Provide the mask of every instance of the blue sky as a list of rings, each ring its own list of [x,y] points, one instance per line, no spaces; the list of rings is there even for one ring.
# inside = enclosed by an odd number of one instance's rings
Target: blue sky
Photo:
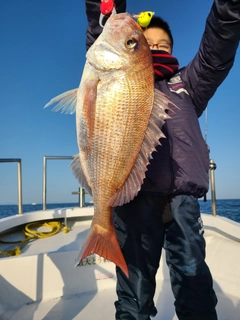
[[[23,188],[23,203],[42,202],[42,188],[43,156],[71,156],[77,153],[77,148],[75,128],[75,116],[52,112],[50,108],[43,109],[44,105],[53,97],[65,91],[78,87],[85,61],[85,37],[87,24],[85,14],[84,0],[0,0],[0,90],[1,104],[0,127],[0,158],[22,158]],[[234,65],[228,77],[215,94],[208,106],[207,142],[211,149],[210,155],[217,165],[215,173],[217,198],[221,199],[234,198],[240,198],[240,149],[239,145],[240,131],[239,119],[240,115],[239,88],[240,50],[238,50]],[[213,1],[206,0],[196,1],[189,0],[145,1],[137,0],[137,6],[135,1],[131,0],[128,4],[128,12],[132,14],[148,10],[153,11],[169,22],[174,38],[174,54],[178,59],[181,67],[185,66],[194,56],[197,52],[204,28],[206,18]],[[70,161],[61,160],[57,161],[48,161],[47,193],[47,202],[77,202],[77,196],[71,194],[79,187],[69,167]],[[17,163],[0,163],[0,204],[17,204]],[[206,113],[199,119],[204,136]]]

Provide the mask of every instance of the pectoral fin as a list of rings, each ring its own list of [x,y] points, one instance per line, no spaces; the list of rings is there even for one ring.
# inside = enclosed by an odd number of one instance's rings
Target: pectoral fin
[[[53,107],[53,111],[57,111],[61,110],[62,113],[71,114],[75,113],[76,110],[77,94],[78,89],[72,89],[74,90],[70,90],[59,95],[50,100],[44,107],[45,108],[46,108],[54,104],[56,104],[54,108]]]
[[[87,155],[88,154],[89,154],[92,146],[92,142],[94,131],[95,117],[96,107],[97,91],[97,87],[99,80],[98,76],[95,78],[91,79],[87,79],[84,84],[84,88],[80,90],[82,90],[82,94],[80,95],[81,99],[82,107],[82,119],[81,121],[85,123],[81,127],[81,140],[79,136],[79,140],[81,151],[84,147]]]

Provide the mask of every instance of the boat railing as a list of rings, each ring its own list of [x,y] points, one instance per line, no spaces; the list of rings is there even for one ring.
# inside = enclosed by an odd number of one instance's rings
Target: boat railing
[[[44,156],[43,159],[43,188],[42,192],[43,210],[46,210],[47,196],[47,160],[73,160],[73,156]],[[22,214],[22,174],[21,159],[0,159],[0,163],[13,162],[17,162],[18,164],[18,214]],[[216,204],[216,200],[215,179],[214,170],[216,169],[216,165],[213,160],[212,158],[209,165],[210,175],[211,194],[212,208],[212,213],[215,217],[217,215]],[[79,192],[72,192],[72,194],[78,194],[79,196],[79,206],[81,207],[85,206],[85,196],[86,192],[83,188],[79,188]]]
[[[47,160],[72,160],[75,158],[72,156],[44,156],[43,159],[43,189],[42,193],[43,197],[42,199],[43,203],[43,210],[46,210],[47,206]],[[79,196],[79,207],[84,207],[85,205],[85,194],[87,194],[87,193],[84,188],[80,187],[79,188],[78,192],[72,192],[72,194],[78,194]]]
[[[6,163],[17,162],[17,166],[18,168],[17,172],[18,178],[18,189],[17,187],[18,193],[18,214],[22,214],[23,213],[22,208],[22,172],[21,159],[0,159],[0,163]]]
[[[78,195],[79,203],[79,207],[84,207],[85,205],[85,195],[88,194],[85,190],[84,188],[80,187],[79,186],[78,192],[72,192],[73,195],[77,194]]]
[[[50,160],[73,160],[74,157],[72,156],[44,156],[43,159],[43,187],[42,194],[43,210],[46,210],[47,196],[47,161]]]
[[[210,171],[210,176],[211,192],[212,210],[212,215],[216,216],[217,215],[216,202],[216,198],[215,181],[215,176],[214,172],[217,167],[213,159],[210,159],[209,169]]]

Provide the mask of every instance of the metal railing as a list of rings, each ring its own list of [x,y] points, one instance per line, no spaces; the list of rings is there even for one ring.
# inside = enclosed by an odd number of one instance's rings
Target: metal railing
[[[71,160],[75,157],[69,156],[44,156],[43,159],[43,196],[43,210],[46,210],[47,186],[47,160]],[[22,174],[21,159],[0,159],[0,163],[13,162],[17,162],[18,164],[18,214],[22,214],[23,213],[22,208]],[[214,171],[217,167],[212,158],[209,165],[210,175],[211,194],[212,206],[212,213],[215,217],[217,215],[216,204],[215,178]],[[79,192],[72,192],[72,194],[79,194],[79,206],[81,207],[85,205],[85,194],[87,193],[83,188],[79,188]]]
[[[22,172],[21,159],[0,159],[1,164],[2,163],[17,162],[18,166],[18,214],[22,214],[23,213],[22,208]]]
[[[43,206],[43,210],[46,210],[47,188],[47,160],[72,160],[75,158],[72,156],[44,156],[43,159],[43,187],[42,196]]]
[[[81,187],[80,186],[78,192],[72,192],[73,195],[78,194],[79,198],[78,196],[79,202],[79,207],[81,207],[81,208],[85,206],[85,194],[89,194],[85,191],[85,189]]]
[[[210,161],[209,167],[210,173],[210,178],[211,192],[212,208],[212,215],[216,216],[217,214],[216,203],[216,199],[215,182],[215,178],[214,171],[217,167],[212,158]]]

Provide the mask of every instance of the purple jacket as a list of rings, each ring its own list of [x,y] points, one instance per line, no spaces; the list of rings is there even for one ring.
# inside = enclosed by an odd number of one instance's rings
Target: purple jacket
[[[161,139],[161,144],[153,154],[145,179],[140,192],[168,195],[181,194],[191,194],[201,198],[208,191],[209,179],[208,173],[209,165],[209,150],[202,136],[199,124],[198,119],[206,108],[208,102],[214,94],[218,87],[226,77],[232,67],[240,38],[240,0],[225,1],[221,0],[215,0],[215,1],[206,22],[205,31],[202,38],[199,50],[194,58],[185,68],[181,69],[173,76],[169,79],[162,80],[155,83],[155,87],[168,96],[170,100],[180,108],[175,114],[171,114],[171,119],[166,121],[163,131],[168,139]],[[88,19],[87,40],[87,50],[103,30],[98,24],[99,16],[99,3],[86,0],[86,10]],[[124,12],[126,8],[126,0],[115,0],[117,12]]]

